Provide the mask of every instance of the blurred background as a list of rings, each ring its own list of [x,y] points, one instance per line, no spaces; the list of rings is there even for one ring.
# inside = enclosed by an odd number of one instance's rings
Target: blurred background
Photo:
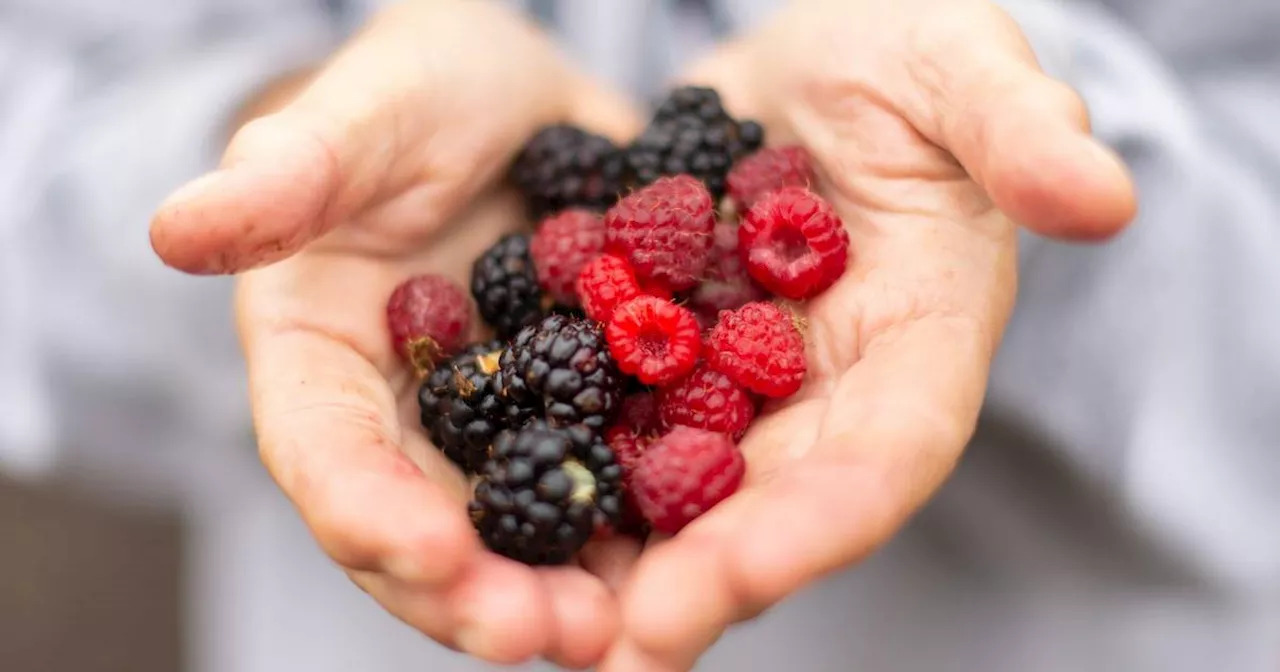
[[[1103,249],[1024,240],[1021,300],[992,379],[988,412],[960,471],[905,534],[853,577],[839,577],[731,637],[737,654],[714,651],[705,669],[848,670],[854,665],[876,670],[1275,672],[1280,669],[1280,359],[1273,344],[1280,156],[1279,4],[1180,0],[1009,0],[1047,69],[1081,89],[1091,108],[1095,132],[1129,159],[1144,199],[1139,226]],[[216,163],[240,106],[269,82],[322,59],[383,2],[371,0],[0,0],[0,670],[18,672],[248,672],[430,669],[477,670],[390,619],[326,561],[257,463],[225,279],[185,277],[162,267],[148,245],[146,220],[167,192]],[[568,50],[588,69],[644,98],[706,41],[761,19],[771,2],[528,0],[513,3],[560,31]]]

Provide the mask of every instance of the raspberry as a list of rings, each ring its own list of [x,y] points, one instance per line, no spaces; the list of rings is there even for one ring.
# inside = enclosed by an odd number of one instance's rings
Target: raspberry
[[[386,309],[387,322],[395,352],[412,366],[420,377],[429,374],[437,363],[457,351],[462,345],[471,325],[471,304],[465,292],[456,284],[443,276],[428,274],[411,277],[397,286],[390,296]]]
[[[738,249],[738,226],[729,222],[719,222],[714,231],[714,244],[704,280],[689,296],[689,306],[698,316],[702,324],[708,328],[714,324],[720,311],[735,309],[749,302],[767,299],[768,294],[751,280]]]
[[[748,390],[771,398],[783,398],[795,393],[800,387],[807,369],[804,339],[791,315],[774,304],[765,302],[752,302],[736,310],[721,313],[719,321],[707,336],[705,344],[707,361],[712,368],[723,373]]]
[[[600,254],[604,243],[605,231],[603,221],[599,215],[583,209],[570,209],[546,219],[531,239],[530,252],[540,285],[544,291],[562,306],[571,307],[579,305],[575,287],[578,276],[585,265]]]
[[[681,175],[662,179],[625,197],[605,214],[606,250],[627,260],[642,283],[648,281],[675,292],[690,289],[698,283],[709,259],[713,240],[712,235],[716,221],[712,199],[706,188],[693,177]]]
[[[761,198],[769,193],[788,186],[810,187],[814,182],[815,176],[809,152],[800,146],[787,146],[776,148],[766,148],[748,156],[736,163],[727,178],[728,192],[740,211],[744,212],[749,209]]]
[[[653,443],[644,451],[629,480],[630,492],[644,517],[657,532],[674,534],[737,490],[745,473],[745,459],[728,436],[706,430],[687,427],[677,427]]]
[[[541,291],[529,247],[531,237],[526,234],[510,234],[501,238],[474,262],[472,271],[471,290],[481,316],[496,332],[500,338],[510,338],[523,327],[537,322],[544,314],[548,306]]]
[[[730,435],[736,440],[742,437],[755,415],[755,405],[747,391],[734,382],[729,376],[702,365],[684,378],[667,387],[660,388],[656,395],[658,409],[662,422],[667,426],[683,425]]]
[[[584,424],[597,432],[602,432],[618,413],[623,396],[624,381],[606,343],[602,327],[594,322],[562,315],[551,315],[519,332],[501,358],[498,386],[503,395],[523,405],[534,405],[542,408],[545,418],[554,425],[565,426]]]
[[[613,204],[621,191],[625,169],[625,157],[622,149],[606,138],[567,124],[558,124],[543,128],[526,144],[512,166],[511,179],[524,196],[534,219],[569,208],[603,210]]]
[[[724,110],[718,93],[713,89],[702,87],[682,87],[672,91],[659,106],[652,121],[625,151],[627,166],[633,180],[640,185],[652,184],[663,176],[687,174],[702,182],[717,200],[724,195],[726,175],[736,160],[758,148],[763,141],[763,128],[753,122],[739,123]]]
[[[849,252],[849,238],[839,217],[825,200],[803,187],[786,187],[761,198],[744,216],[739,231],[739,248],[751,277],[766,289],[777,295],[794,300],[808,299],[826,290],[841,277],[847,264]]]
[[[598,257],[584,267],[577,281],[577,290],[581,305],[588,318],[600,322],[607,322],[617,306],[639,296],[641,292],[633,271],[628,263],[620,257],[606,254]]]
[[[621,305],[615,310],[606,330],[606,339],[612,354],[622,372],[636,377],[640,382],[650,385],[662,385],[672,382],[689,372],[696,364],[701,345],[701,332],[695,316],[687,309],[656,297],[641,296]]]
[[[621,516],[621,470],[610,451],[594,433],[584,427],[555,428],[540,420],[534,420],[518,431],[507,430],[498,435],[493,445],[493,456],[486,462],[468,509],[483,541],[490,550],[528,565],[554,565],[568,563],[598,527],[617,525]]]

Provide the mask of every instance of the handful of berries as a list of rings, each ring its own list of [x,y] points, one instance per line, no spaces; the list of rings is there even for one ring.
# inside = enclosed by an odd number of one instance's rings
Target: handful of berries
[[[755,122],[734,120],[711,88],[686,87],[671,92],[641,136],[626,148],[576,127],[557,125],[540,130],[517,157],[511,175],[538,225],[534,232],[506,235],[474,262],[470,291],[478,313],[498,338],[466,346],[472,310],[464,290],[438,275],[416,276],[399,285],[388,304],[389,327],[397,350],[423,378],[419,396],[422,425],[437,448],[474,480],[470,515],[488,549],[531,565],[566,563],[593,537],[612,534],[675,533],[737,490],[746,470],[738,445],[765,401],[795,395],[806,376],[804,322],[791,306],[820,294],[840,279],[848,263],[849,237],[831,205],[809,189],[815,177],[808,154],[800,147],[763,148],[764,130]]]

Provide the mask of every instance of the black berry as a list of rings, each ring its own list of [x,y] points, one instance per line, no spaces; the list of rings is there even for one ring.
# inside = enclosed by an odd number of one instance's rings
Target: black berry
[[[596,322],[564,315],[550,315],[537,324],[526,327],[517,334],[501,360],[501,386],[503,394],[524,405],[541,405],[545,418],[555,426],[582,424],[600,433],[617,413],[623,396],[624,380],[608,348],[602,327]]]
[[[537,221],[547,215],[571,208],[602,210],[612,205],[622,190],[625,164],[622,150],[609,139],[566,124],[558,124],[543,128],[525,146],[514,162],[511,172],[511,179],[524,196],[532,217]]]
[[[530,251],[530,237],[526,234],[510,234],[500,239],[474,262],[471,280],[471,291],[481,316],[495,331],[500,338],[508,339],[525,326],[536,323],[545,313],[547,305],[540,287]]]
[[[610,450],[593,431],[585,427],[557,428],[535,419],[522,429],[504,431],[496,438],[491,459],[486,462],[469,507],[471,517],[483,541],[490,550],[528,565],[554,565],[568,563],[598,527],[617,524],[620,518],[621,469]]]
[[[476,473],[488,458],[491,444],[500,431],[521,426],[534,415],[532,408],[515,403],[512,399],[499,395],[496,375],[503,346],[500,341],[472,345],[463,352],[435,369],[420,388],[418,397],[421,422],[435,446],[467,473]]]
[[[717,200],[725,194],[725,179],[734,161],[763,145],[763,129],[755,122],[740,123],[726,112],[716,91],[706,87],[683,87],[674,90],[660,103],[650,124],[626,151],[627,169],[635,186],[647,185],[664,176],[688,174],[700,179]]]

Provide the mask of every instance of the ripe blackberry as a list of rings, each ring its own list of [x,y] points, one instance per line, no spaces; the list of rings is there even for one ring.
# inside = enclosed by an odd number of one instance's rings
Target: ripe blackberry
[[[683,87],[674,90],[660,103],[650,124],[626,150],[626,160],[629,177],[638,186],[650,184],[663,176],[689,174],[702,181],[717,201],[725,194],[727,174],[737,159],[756,150],[763,142],[763,129],[753,121],[742,125],[726,112],[716,91],[706,87]]]
[[[501,238],[474,262],[471,280],[471,291],[481,316],[495,331],[500,338],[508,339],[525,326],[537,322],[546,312],[549,305],[540,288],[530,249],[530,236],[526,234],[510,234]]]
[[[540,407],[549,423],[558,426],[584,424],[596,432],[602,431],[618,412],[622,401],[624,381],[610,352],[601,325],[593,321],[561,315],[551,315],[519,332],[501,359],[500,386],[504,394],[518,404]]]
[[[620,519],[621,467],[617,465],[612,452],[595,433],[584,427],[556,428],[536,419],[520,430],[505,430],[495,439],[492,458],[486,462],[469,507],[469,513],[483,541],[490,550],[528,565],[555,565],[568,563],[598,527],[615,525]]]
[[[433,371],[420,388],[418,397],[421,423],[435,446],[467,473],[475,473],[488,457],[490,445],[500,431],[521,426],[533,416],[533,409],[515,403],[499,395],[496,375],[504,345],[499,341],[473,345]]]
[[[511,179],[524,196],[532,217],[536,220],[568,208],[583,208],[602,211],[615,201],[622,190],[625,163],[622,150],[608,139],[568,124],[558,124],[543,128],[524,147],[514,163],[511,172]]]

